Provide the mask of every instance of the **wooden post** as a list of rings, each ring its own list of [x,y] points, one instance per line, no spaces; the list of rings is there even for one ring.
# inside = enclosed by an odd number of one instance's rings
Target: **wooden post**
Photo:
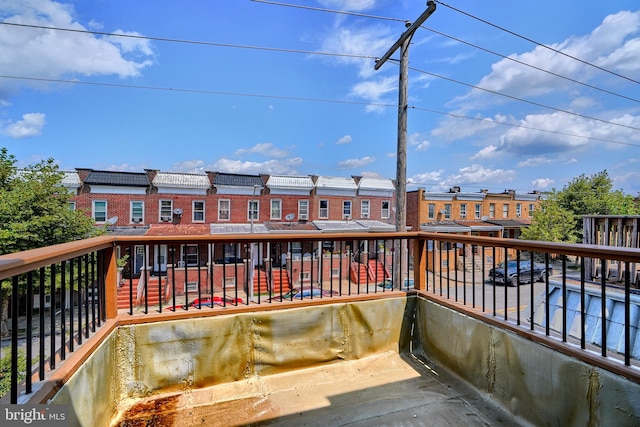
[[[414,289],[426,292],[427,288],[426,278],[427,272],[426,270],[428,253],[426,240],[415,238],[413,246],[414,252]]]
[[[116,317],[118,312],[117,304],[118,305],[117,297],[118,289],[117,276],[116,249],[115,246],[104,250],[105,271],[106,269],[105,282],[105,299],[106,315],[107,319],[112,319]]]

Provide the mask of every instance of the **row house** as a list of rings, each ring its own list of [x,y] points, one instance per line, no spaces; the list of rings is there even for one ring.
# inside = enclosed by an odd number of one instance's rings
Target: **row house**
[[[77,169],[75,173],[68,173],[66,179],[77,183],[73,200],[74,207],[91,215],[97,226],[106,226],[108,231],[122,234],[171,235],[259,233],[317,233],[319,240],[302,243],[286,243],[284,248],[277,244],[264,247],[253,244],[239,245],[187,245],[173,246],[165,244],[119,248],[121,255],[129,255],[125,277],[163,276],[168,274],[181,275],[185,286],[192,281],[188,276],[205,267],[208,274],[233,280],[234,275],[215,274],[216,269],[225,269],[231,263],[236,269],[239,262],[248,268],[244,276],[249,284],[255,276],[268,276],[284,270],[289,275],[288,280],[293,285],[312,281],[314,277],[333,277],[339,272],[348,276],[356,253],[364,260],[367,254],[373,260],[386,260],[384,254],[392,248],[385,242],[340,243],[323,241],[321,233],[341,231],[373,232],[394,230],[392,203],[396,189],[392,180],[365,177],[290,176],[218,173],[192,174],[146,170],[142,172],[120,172]],[[323,257],[327,258],[310,269],[303,264]],[[235,283],[217,283],[217,287],[235,286]],[[385,278],[389,275],[376,273]]]
[[[506,238],[518,238],[523,227],[527,227],[531,222],[531,218],[541,199],[541,194],[537,192],[524,194],[509,190],[499,193],[490,193],[487,189],[476,192],[464,192],[457,185],[446,192],[427,192],[423,188],[407,193],[407,226],[414,230],[437,233],[447,233]],[[505,254],[499,253],[495,255],[487,253],[483,258],[476,247],[467,248],[463,258],[462,248],[454,248],[444,242],[442,247],[436,248],[428,247],[429,252],[434,252],[430,257],[433,261],[429,268],[436,271],[446,271],[452,269],[463,269],[482,268],[477,265],[458,265],[461,261],[451,262],[451,259],[464,259],[465,263],[478,264],[480,259],[485,259],[485,263],[502,262]],[[472,254],[478,255],[478,261],[472,261]]]

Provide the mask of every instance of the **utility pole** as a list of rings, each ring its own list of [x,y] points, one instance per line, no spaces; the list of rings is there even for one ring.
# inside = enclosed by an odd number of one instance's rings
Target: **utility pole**
[[[408,82],[408,52],[410,43],[414,33],[433,13],[436,9],[436,3],[432,0],[428,0],[426,10],[411,24],[407,23],[407,29],[394,44],[375,64],[374,69],[378,70],[390,57],[400,47],[399,89],[398,116],[396,190],[396,231],[401,232],[406,231],[406,172],[407,138]],[[396,254],[395,258],[397,262],[394,268],[394,287],[400,288],[403,284],[402,266],[400,262],[401,254]],[[403,248],[399,251],[403,254],[405,245],[399,245]]]

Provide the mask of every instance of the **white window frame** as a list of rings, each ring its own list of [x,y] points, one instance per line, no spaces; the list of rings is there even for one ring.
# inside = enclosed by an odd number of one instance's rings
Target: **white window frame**
[[[68,204],[69,208],[71,211],[75,211],[76,209],[76,201],[69,201]]]
[[[467,215],[467,207],[466,203],[462,203],[461,205],[460,203],[460,218],[462,219],[466,219]]]
[[[361,203],[361,218],[366,219],[370,218],[370,200],[362,200]]]
[[[388,200],[383,200],[381,203],[381,219],[386,219],[390,218],[391,214],[391,202]]]
[[[435,203],[429,203],[428,206],[428,219],[435,219],[435,213],[436,207]]]
[[[281,220],[282,218],[282,199],[271,199],[270,202],[270,219],[273,220]]]
[[[490,218],[494,218],[495,216],[495,203],[490,203],[489,206],[489,216]]]
[[[482,204],[478,203],[476,203],[475,206],[475,212],[474,210],[475,219],[480,219],[481,217]]]
[[[508,218],[509,216],[509,204],[505,203],[503,205],[502,214],[503,218]]]
[[[298,203],[298,219],[301,220],[308,220],[309,218],[309,201],[307,200],[299,200]]]
[[[130,223],[136,224],[144,222],[144,201],[136,200],[132,200],[130,203]],[[139,215],[136,215],[135,211],[137,211],[136,205],[139,205],[139,211],[140,209]]]
[[[195,223],[204,223],[206,219],[206,202],[202,200],[193,200],[192,203],[192,222]],[[201,209],[196,208],[196,204],[200,204],[202,205]],[[196,214],[201,214],[201,218],[196,218]]]
[[[106,222],[108,218],[108,201],[106,200],[96,200],[92,201],[92,216],[95,223],[99,223],[101,224]],[[98,211],[96,208],[97,203],[98,204],[104,205],[104,216],[103,220],[102,218],[98,219],[97,215]]]
[[[196,244],[186,244],[181,246],[181,260],[188,266],[198,266],[200,258],[199,250],[199,246]]]
[[[343,200],[342,205],[342,218],[345,219],[351,219],[352,217],[352,201],[348,200]]]
[[[259,221],[259,200],[249,200],[247,204],[247,221],[251,221],[252,219],[255,221]]]
[[[451,219],[452,204],[445,204],[444,207],[445,212],[444,214],[444,218],[447,219]]]
[[[529,203],[529,209],[528,216],[531,217],[532,217],[535,209],[535,204],[531,203],[530,205]]]
[[[516,206],[516,217],[521,217],[522,215],[522,205],[521,203],[517,203]]]
[[[219,200],[218,201],[218,221],[230,221],[231,215],[231,203],[230,199],[221,199]],[[226,213],[226,217],[224,217],[224,213]]]
[[[329,217],[329,200],[325,199],[324,199],[319,200],[318,210],[319,208],[318,214],[318,218],[321,219],[328,219]],[[326,205],[324,208],[322,207],[323,203]]]
[[[165,199],[160,199],[159,202],[159,221],[164,222],[170,222],[173,217],[173,200]]]

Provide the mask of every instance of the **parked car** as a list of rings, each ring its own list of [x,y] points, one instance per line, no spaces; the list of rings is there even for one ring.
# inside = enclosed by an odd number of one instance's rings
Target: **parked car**
[[[518,269],[518,261],[512,260],[508,260],[506,266],[506,279],[505,276],[505,263],[503,262],[498,265],[494,271],[493,267],[489,272],[489,279],[498,283],[505,283],[509,286],[517,286],[522,283],[531,283],[531,270],[533,270],[533,281],[545,281],[546,277],[553,274],[553,267],[546,268],[544,264],[535,263],[531,260],[520,260]]]
[[[336,291],[332,291],[326,290],[319,288],[313,287],[315,288],[305,288],[301,290],[295,288],[282,295],[283,296],[278,295],[274,296],[269,299],[271,301],[282,301],[311,298],[325,297],[334,296],[340,294]]]

